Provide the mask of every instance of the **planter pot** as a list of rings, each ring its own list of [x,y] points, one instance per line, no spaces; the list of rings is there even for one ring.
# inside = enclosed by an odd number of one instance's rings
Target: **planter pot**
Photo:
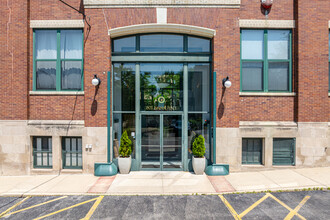
[[[128,174],[130,172],[131,164],[131,156],[126,158],[122,157],[119,157],[118,160],[118,164],[119,170],[121,174]]]
[[[205,157],[201,158],[195,158],[193,155],[192,162],[193,169],[196,175],[202,175],[204,173],[205,167]]]

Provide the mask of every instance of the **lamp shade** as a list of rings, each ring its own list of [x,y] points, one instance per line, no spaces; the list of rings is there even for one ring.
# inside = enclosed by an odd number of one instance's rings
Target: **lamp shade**
[[[95,86],[99,85],[100,81],[95,75],[94,78],[92,80],[92,84]]]
[[[232,84],[231,81],[228,80],[224,82],[224,86],[227,88],[230,88]]]

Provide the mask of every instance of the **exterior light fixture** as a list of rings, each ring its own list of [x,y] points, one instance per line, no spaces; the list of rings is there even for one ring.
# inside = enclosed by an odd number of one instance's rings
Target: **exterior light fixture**
[[[92,83],[94,86],[98,86],[99,85],[101,81],[100,80],[95,73],[93,80],[92,78]]]
[[[273,0],[261,0],[261,4],[264,9],[267,10],[271,8],[273,3]]]
[[[231,81],[230,81],[228,76],[222,80],[222,83],[224,87],[229,88],[230,88],[232,84]]]

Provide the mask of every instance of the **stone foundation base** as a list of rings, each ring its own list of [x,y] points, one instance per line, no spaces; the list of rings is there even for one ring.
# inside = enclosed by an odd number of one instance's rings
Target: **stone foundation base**
[[[84,121],[7,121],[0,121],[0,175],[19,175],[42,174],[75,173],[94,173],[94,164],[107,162],[107,127],[84,127]],[[330,122],[321,123],[267,122],[240,122],[239,128],[217,128],[217,153],[216,162],[220,164],[229,164],[230,172],[241,171],[276,169],[292,167],[313,167],[330,166]],[[62,169],[61,139],[65,136],[77,136],[82,137],[82,152],[83,169]],[[37,169],[33,167],[32,146],[32,140],[33,136],[52,136],[53,167],[49,169]],[[295,166],[273,166],[273,138],[296,138],[295,151]],[[261,165],[242,165],[242,138],[263,138],[263,156]],[[92,146],[88,149],[86,146]]]
[[[234,171],[248,171],[257,170],[276,169],[292,167],[311,167],[330,166],[330,123],[307,123],[301,122],[297,123],[293,122],[240,122],[239,128],[217,128],[217,152],[216,162],[228,164],[230,165],[230,172]],[[295,162],[295,166],[273,166],[273,138],[296,138]],[[242,165],[242,138],[263,138],[263,156],[261,165]]]
[[[0,175],[19,175],[42,174],[75,173],[94,173],[94,162],[107,162],[107,127],[84,127],[84,121],[41,121],[0,121]],[[62,146],[61,141],[63,136],[73,136],[82,137],[82,157],[83,169],[62,169]],[[51,136],[52,140],[53,166],[49,169],[33,168],[32,143],[33,136]],[[86,145],[92,147],[86,149]]]

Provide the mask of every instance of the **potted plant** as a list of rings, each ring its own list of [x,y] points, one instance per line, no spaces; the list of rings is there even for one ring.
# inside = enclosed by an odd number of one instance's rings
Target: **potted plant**
[[[201,175],[204,173],[205,167],[205,156],[204,158],[205,150],[205,143],[204,145],[205,140],[203,136],[201,135],[197,135],[194,140],[193,142],[192,151],[193,155],[192,162],[193,169],[196,175]]]
[[[120,142],[119,154],[118,163],[119,170],[121,174],[127,174],[130,172],[131,164],[132,143],[127,134],[127,131],[125,130],[121,137]]]

